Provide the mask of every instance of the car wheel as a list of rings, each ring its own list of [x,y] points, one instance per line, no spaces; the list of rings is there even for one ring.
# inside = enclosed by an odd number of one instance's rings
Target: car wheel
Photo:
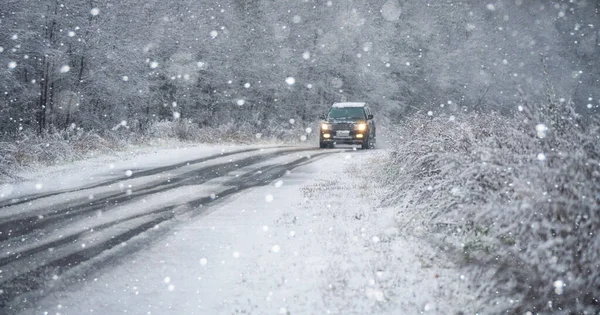
[[[320,142],[319,145],[321,149],[323,149],[328,148],[328,144],[324,142]]]
[[[365,150],[369,149],[369,141],[367,137],[367,140],[364,140],[361,145],[361,147],[364,151]]]

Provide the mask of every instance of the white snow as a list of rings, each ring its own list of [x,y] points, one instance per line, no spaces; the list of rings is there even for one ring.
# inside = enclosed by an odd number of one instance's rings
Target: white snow
[[[292,314],[334,313],[380,314],[419,313],[426,310],[435,313],[475,312],[468,305],[476,296],[470,292],[467,282],[456,281],[459,273],[443,254],[415,236],[401,235],[393,219],[395,212],[391,209],[379,208],[369,194],[377,193],[376,188],[357,180],[356,170],[361,164],[368,163],[375,153],[360,151],[353,152],[353,160],[333,151],[330,156],[300,167],[274,182],[286,182],[276,189],[268,185],[240,192],[214,205],[199,215],[186,215],[176,222],[166,223],[119,248],[109,250],[106,255],[117,255],[118,251],[140,242],[148,244],[116,260],[110,260],[110,266],[96,270],[95,274],[65,288],[64,280],[68,275],[57,277],[51,292],[37,303],[37,308],[22,314],[52,312],[61,304],[61,314],[120,314],[125,312],[135,314],[187,314],[246,313],[269,314],[282,312]],[[172,193],[147,197],[146,204],[156,207],[203,193],[197,189],[181,187]],[[228,179],[270,164],[281,165],[298,158],[298,152],[227,174]],[[216,188],[226,179],[217,179],[205,185],[204,193]],[[140,210],[141,202],[114,212],[129,213]],[[99,240],[90,238],[73,245],[89,244]],[[141,184],[130,178],[125,184],[135,186]],[[106,214],[88,221],[104,220]],[[265,202],[265,195],[273,198],[271,202]],[[114,228],[127,229],[127,224]]]

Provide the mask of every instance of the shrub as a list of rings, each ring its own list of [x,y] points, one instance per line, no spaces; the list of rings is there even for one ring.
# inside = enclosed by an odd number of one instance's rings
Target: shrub
[[[466,266],[479,274],[493,273],[492,281],[480,280],[481,291],[488,311],[582,313],[600,308],[600,238],[597,233],[600,229],[600,122],[594,117],[584,120],[572,111],[572,104],[551,99],[544,105],[525,109],[512,119],[495,114],[472,113],[454,116],[428,117],[419,113],[409,118],[396,130],[386,171],[378,178],[392,189],[383,202],[394,205],[398,210],[397,222],[407,229],[420,222],[434,238],[454,247],[461,255]]]

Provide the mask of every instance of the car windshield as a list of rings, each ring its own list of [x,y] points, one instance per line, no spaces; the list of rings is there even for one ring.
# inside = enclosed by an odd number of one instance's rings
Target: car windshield
[[[365,118],[364,111],[362,107],[332,107],[329,112],[328,117],[330,119],[363,119]]]

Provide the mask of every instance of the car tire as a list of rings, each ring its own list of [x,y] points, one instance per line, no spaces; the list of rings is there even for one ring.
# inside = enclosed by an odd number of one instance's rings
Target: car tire
[[[322,142],[320,142],[319,145],[321,149],[325,149],[329,147],[328,143]]]
[[[370,146],[369,141],[369,137],[367,137],[367,139],[362,142],[361,147],[364,151],[365,150],[369,149]]]

